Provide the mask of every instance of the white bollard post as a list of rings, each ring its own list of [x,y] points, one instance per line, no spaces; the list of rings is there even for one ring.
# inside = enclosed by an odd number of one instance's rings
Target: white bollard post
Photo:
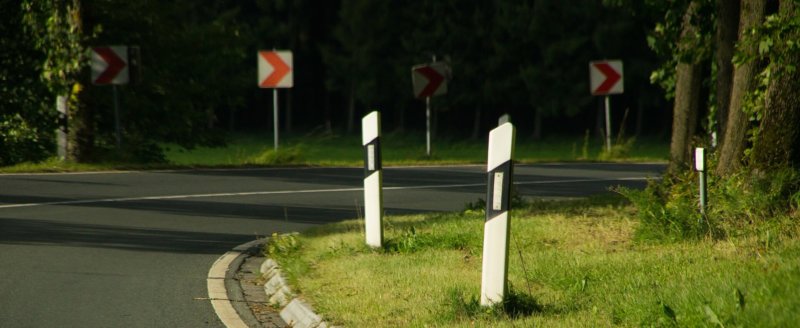
[[[515,138],[515,127],[510,123],[504,123],[490,132],[487,168],[488,181],[486,207],[486,219],[484,229],[481,298],[481,306],[490,306],[503,301],[507,289],[508,251],[510,232],[510,220],[509,216],[513,167],[512,159],[514,150]]]
[[[707,199],[707,180],[705,164],[705,148],[695,148],[695,168],[699,175],[699,187],[700,207],[700,211],[702,215],[706,215]],[[702,224],[702,217],[701,222]]]
[[[382,171],[380,143],[380,112],[374,111],[362,118],[362,144],[364,148],[364,170],[365,174],[364,183],[364,202],[366,245],[373,247],[381,247],[383,239],[382,217],[383,213],[382,180]]]

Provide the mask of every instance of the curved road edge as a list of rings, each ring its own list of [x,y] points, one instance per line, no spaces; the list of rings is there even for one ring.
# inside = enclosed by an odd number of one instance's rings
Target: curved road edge
[[[217,259],[212,265],[208,273],[207,280],[208,296],[214,310],[218,317],[227,328],[245,328],[257,326],[257,322],[250,312],[248,318],[243,318],[237,309],[242,307],[233,304],[244,304],[244,308],[247,308],[246,303],[240,289],[234,291],[239,284],[235,279],[235,275],[245,258],[249,257],[252,252],[258,249],[266,241],[263,239],[259,239],[237,246]],[[240,312],[248,313],[249,310]]]

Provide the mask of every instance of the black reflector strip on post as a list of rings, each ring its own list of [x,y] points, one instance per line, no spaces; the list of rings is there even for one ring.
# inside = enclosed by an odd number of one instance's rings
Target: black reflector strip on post
[[[512,169],[512,161],[507,161],[491,171],[487,173],[487,197],[486,220],[489,220],[504,212],[508,211],[510,207],[510,188],[512,181],[513,170]]]
[[[365,178],[374,172],[382,169],[381,151],[380,142],[380,138],[375,138],[364,146],[363,157],[364,155],[364,164]]]

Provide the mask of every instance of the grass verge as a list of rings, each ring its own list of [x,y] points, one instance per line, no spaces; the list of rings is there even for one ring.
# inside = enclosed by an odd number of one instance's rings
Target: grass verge
[[[603,326],[740,326],[781,327],[794,325],[800,308],[800,261],[800,241],[791,237],[774,238],[767,249],[758,236],[743,236],[723,241],[706,240],[664,243],[657,243],[634,239],[637,224],[631,207],[613,196],[588,200],[533,203],[512,212],[512,236],[509,257],[510,302],[502,308],[484,309],[479,306],[482,231],[484,218],[480,211],[391,217],[386,219],[386,247],[375,250],[364,247],[362,222],[355,220],[319,227],[296,236],[275,239],[276,243],[291,246],[271,248],[271,255],[281,263],[294,287],[328,320],[347,327],[385,327],[408,326],[462,327]]]
[[[7,167],[0,167],[0,173],[96,171],[230,167],[297,166],[344,166],[357,167],[364,164],[360,137],[354,136],[316,135],[308,136],[285,136],[277,152],[273,150],[272,137],[256,134],[232,134],[225,147],[200,147],[189,150],[173,145],[164,145],[166,163],[125,163],[121,162],[71,163],[58,160],[54,158],[38,163],[25,163]],[[602,145],[586,138],[567,137],[540,141],[518,140],[515,159],[520,163],[529,163],[563,161],[606,161],[639,162],[664,161],[667,157],[667,144],[654,140],[627,141],[615,147],[611,153],[602,152]],[[404,134],[387,134],[382,140],[384,165],[435,165],[458,164],[483,164],[486,159],[486,140],[435,140],[432,146],[434,155],[426,157],[424,137]]]
[[[181,165],[299,165],[360,166],[364,164],[360,136],[289,136],[282,140],[278,152],[273,152],[272,136],[246,135],[233,135],[228,147],[221,148],[200,148],[189,151],[172,148],[166,153],[169,162]],[[611,155],[603,153],[601,144],[587,139],[567,137],[540,141],[522,139],[517,141],[515,159],[521,163],[527,163],[561,161],[629,161],[634,162],[663,161],[667,159],[668,147],[667,143],[648,139],[635,142],[631,140],[615,148],[615,153]],[[432,147],[433,154],[430,158],[425,155],[425,138],[403,134],[387,134],[382,139],[383,161],[385,165],[477,164],[486,162],[487,140],[434,140]]]

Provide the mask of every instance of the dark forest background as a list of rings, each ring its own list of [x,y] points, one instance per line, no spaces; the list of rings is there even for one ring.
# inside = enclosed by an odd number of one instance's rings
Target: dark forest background
[[[589,95],[589,61],[601,59],[624,60],[625,93],[611,98],[614,131],[618,130],[627,110],[625,131],[669,139],[672,112],[661,88],[650,83],[650,75],[664,61],[648,48],[648,37],[664,14],[657,6],[594,0],[482,1],[454,0],[402,1],[340,0],[336,1],[284,0],[148,1],[94,0],[66,1],[67,5],[2,0],[3,71],[4,99],[0,107],[7,122],[12,116],[48,132],[56,129],[55,97],[59,94],[73,93],[86,123],[84,137],[99,149],[113,145],[112,87],[90,85],[87,56],[83,50],[73,70],[54,74],[74,75],[75,83],[43,88],[40,76],[48,77],[46,61],[54,57],[52,52],[70,48],[55,35],[47,41],[48,19],[61,6],[80,15],[78,43],[86,47],[112,45],[138,46],[141,53],[138,82],[119,87],[124,131],[128,146],[154,147],[166,141],[187,147],[220,143],[227,131],[269,131],[272,126],[272,91],[257,88],[257,50],[286,49],[294,52],[294,88],[280,90],[280,129],[285,133],[358,134],[360,116],[371,110],[381,110],[385,132],[425,130],[424,101],[412,98],[411,67],[436,59],[449,62],[453,71],[447,94],[433,99],[435,136],[453,138],[482,138],[504,113],[510,114],[522,137],[537,138],[570,135],[602,135],[602,98]]]

